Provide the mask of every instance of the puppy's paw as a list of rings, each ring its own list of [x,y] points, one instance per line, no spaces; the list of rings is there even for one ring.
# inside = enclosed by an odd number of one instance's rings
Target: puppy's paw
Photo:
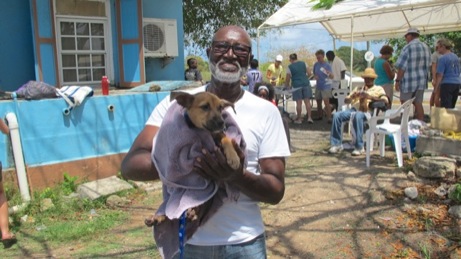
[[[226,152],[226,157],[228,165],[232,168],[236,170],[237,169],[240,167],[240,159],[237,154],[233,149],[232,151],[234,152]]]
[[[227,137],[222,137],[221,142],[222,148],[227,160],[228,165],[235,170],[237,170],[240,166],[241,159],[236,149],[236,148],[240,150],[237,144],[231,139]]]
[[[186,210],[186,217],[188,221],[193,221],[198,219],[198,215],[197,210],[199,208],[190,208]]]
[[[151,227],[155,225],[158,225],[164,221],[165,221],[166,217],[165,215],[153,215],[149,218],[146,218],[144,221],[144,222],[146,226]]]

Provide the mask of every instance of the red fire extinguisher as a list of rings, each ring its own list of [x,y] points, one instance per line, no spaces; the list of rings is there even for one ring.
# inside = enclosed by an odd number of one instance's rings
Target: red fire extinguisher
[[[108,76],[103,76],[101,82],[102,95],[108,95],[109,93],[109,81],[107,77]]]

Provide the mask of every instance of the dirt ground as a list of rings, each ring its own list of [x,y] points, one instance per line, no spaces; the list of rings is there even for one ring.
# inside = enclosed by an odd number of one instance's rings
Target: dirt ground
[[[407,179],[405,168],[397,168],[395,154],[389,149],[383,159],[376,151],[372,156],[370,169],[365,166],[365,156],[352,157],[347,150],[335,156],[328,154],[330,124],[323,120],[312,125],[305,122],[301,125],[290,124],[292,142],[297,151],[287,160],[286,177],[286,191],[282,202],[277,205],[262,204],[262,210],[266,227],[268,258],[460,258],[459,248],[459,224],[448,216],[446,201],[436,197],[433,191],[439,184],[434,182],[412,181]],[[404,201],[403,189],[409,186],[417,186],[421,197],[413,201]],[[138,225],[148,211],[144,210],[133,214],[131,223],[133,227]]]
[[[268,258],[441,258],[461,258],[459,251],[460,231],[458,222],[447,215],[447,201],[435,197],[433,190],[439,183],[407,180],[405,168],[397,168],[394,152],[387,150],[384,159],[375,151],[372,156],[370,169],[365,166],[365,156],[352,157],[347,150],[334,156],[327,153],[330,125],[324,120],[311,125],[305,122],[301,125],[290,124],[292,142],[297,151],[287,160],[286,177],[286,191],[283,200],[277,205],[262,204],[262,210],[266,227]],[[157,208],[161,194],[159,189],[145,197],[137,197],[129,206],[121,208],[130,212],[130,218],[122,225],[90,240],[78,240],[61,247],[50,247],[45,244],[38,244],[38,248],[29,244],[19,242],[17,251],[8,252],[8,258],[158,258],[150,229],[143,226],[143,219]],[[413,201],[404,201],[403,189],[409,186],[417,186],[421,197]],[[91,254],[82,251],[90,246],[107,247]]]
[[[457,239],[449,240],[443,236],[455,236],[458,231],[456,222],[447,216],[447,207],[442,200],[434,198],[433,188],[439,186],[435,183],[408,180],[405,170],[396,166],[395,152],[387,150],[384,159],[375,151],[372,156],[370,169],[365,166],[365,156],[352,157],[347,150],[337,155],[331,155],[326,152],[329,145],[329,132],[330,126],[325,120],[314,124],[292,125],[292,142],[297,150],[288,160],[286,174],[286,193],[281,203],[275,206],[262,206],[267,230],[267,241],[270,258],[449,258],[450,254],[456,255]],[[409,186],[419,186],[421,200],[404,202],[403,189]]]

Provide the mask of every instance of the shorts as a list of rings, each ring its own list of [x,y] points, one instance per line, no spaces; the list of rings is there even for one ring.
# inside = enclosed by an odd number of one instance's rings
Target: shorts
[[[440,89],[440,103],[441,107],[448,108],[450,109],[455,108],[459,93],[460,89],[460,84],[454,84],[444,83],[446,84],[441,84]]]
[[[332,95],[332,91],[331,89],[323,90],[316,89],[315,95],[315,99],[318,100],[329,99],[333,97]]]
[[[313,95],[312,94],[312,90],[310,86],[306,86],[308,87],[303,87],[295,88],[293,88],[297,90],[292,93],[292,98],[294,101],[307,99],[311,99]]]
[[[415,92],[411,92],[405,93],[401,92],[400,95],[400,100],[402,103],[412,98],[414,98],[416,99],[412,102],[415,103],[422,103],[423,101],[424,94],[424,90],[416,90]]]

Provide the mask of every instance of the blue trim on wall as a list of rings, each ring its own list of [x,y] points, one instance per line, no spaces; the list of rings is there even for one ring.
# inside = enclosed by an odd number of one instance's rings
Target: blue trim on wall
[[[139,57],[139,52],[141,51],[138,44],[124,44],[122,48],[123,48],[123,58],[124,62],[123,66],[125,75],[125,81],[137,82],[141,82],[140,76]]]
[[[45,38],[49,38],[53,37],[52,27],[51,21],[53,21],[50,8],[50,0],[36,0],[37,11],[38,19],[37,18],[38,22],[39,32],[38,30],[39,37]]]
[[[0,113],[3,119],[9,111],[15,113],[18,120],[25,162],[27,166],[35,166],[59,163],[127,152],[138,134],[144,126],[146,121],[153,109],[170,92],[160,92],[156,93],[143,93],[88,97],[81,105],[74,108],[67,117],[62,112],[67,106],[66,102],[61,98],[32,101],[6,101],[0,102]],[[5,168],[12,167],[12,157],[8,138],[0,136],[0,158],[4,163]],[[109,104],[115,107],[113,112],[108,110]]]
[[[111,24],[112,38],[113,60],[113,67],[114,77],[112,81],[112,84],[119,85],[120,81],[120,74],[118,46],[118,37],[116,12],[115,8],[110,8],[111,16]],[[115,6],[115,0],[110,0],[110,5],[111,7]]]
[[[137,7],[137,0],[123,0],[125,1],[121,1],[121,6],[122,28],[122,38],[125,39],[136,39],[139,37],[138,34],[138,15],[136,5]]]
[[[44,43],[40,44],[40,49],[42,64],[42,71],[43,81],[46,82],[51,85],[56,86],[57,86],[56,77],[56,73],[55,69],[56,67],[54,56],[54,49],[52,44],[47,44]]]

